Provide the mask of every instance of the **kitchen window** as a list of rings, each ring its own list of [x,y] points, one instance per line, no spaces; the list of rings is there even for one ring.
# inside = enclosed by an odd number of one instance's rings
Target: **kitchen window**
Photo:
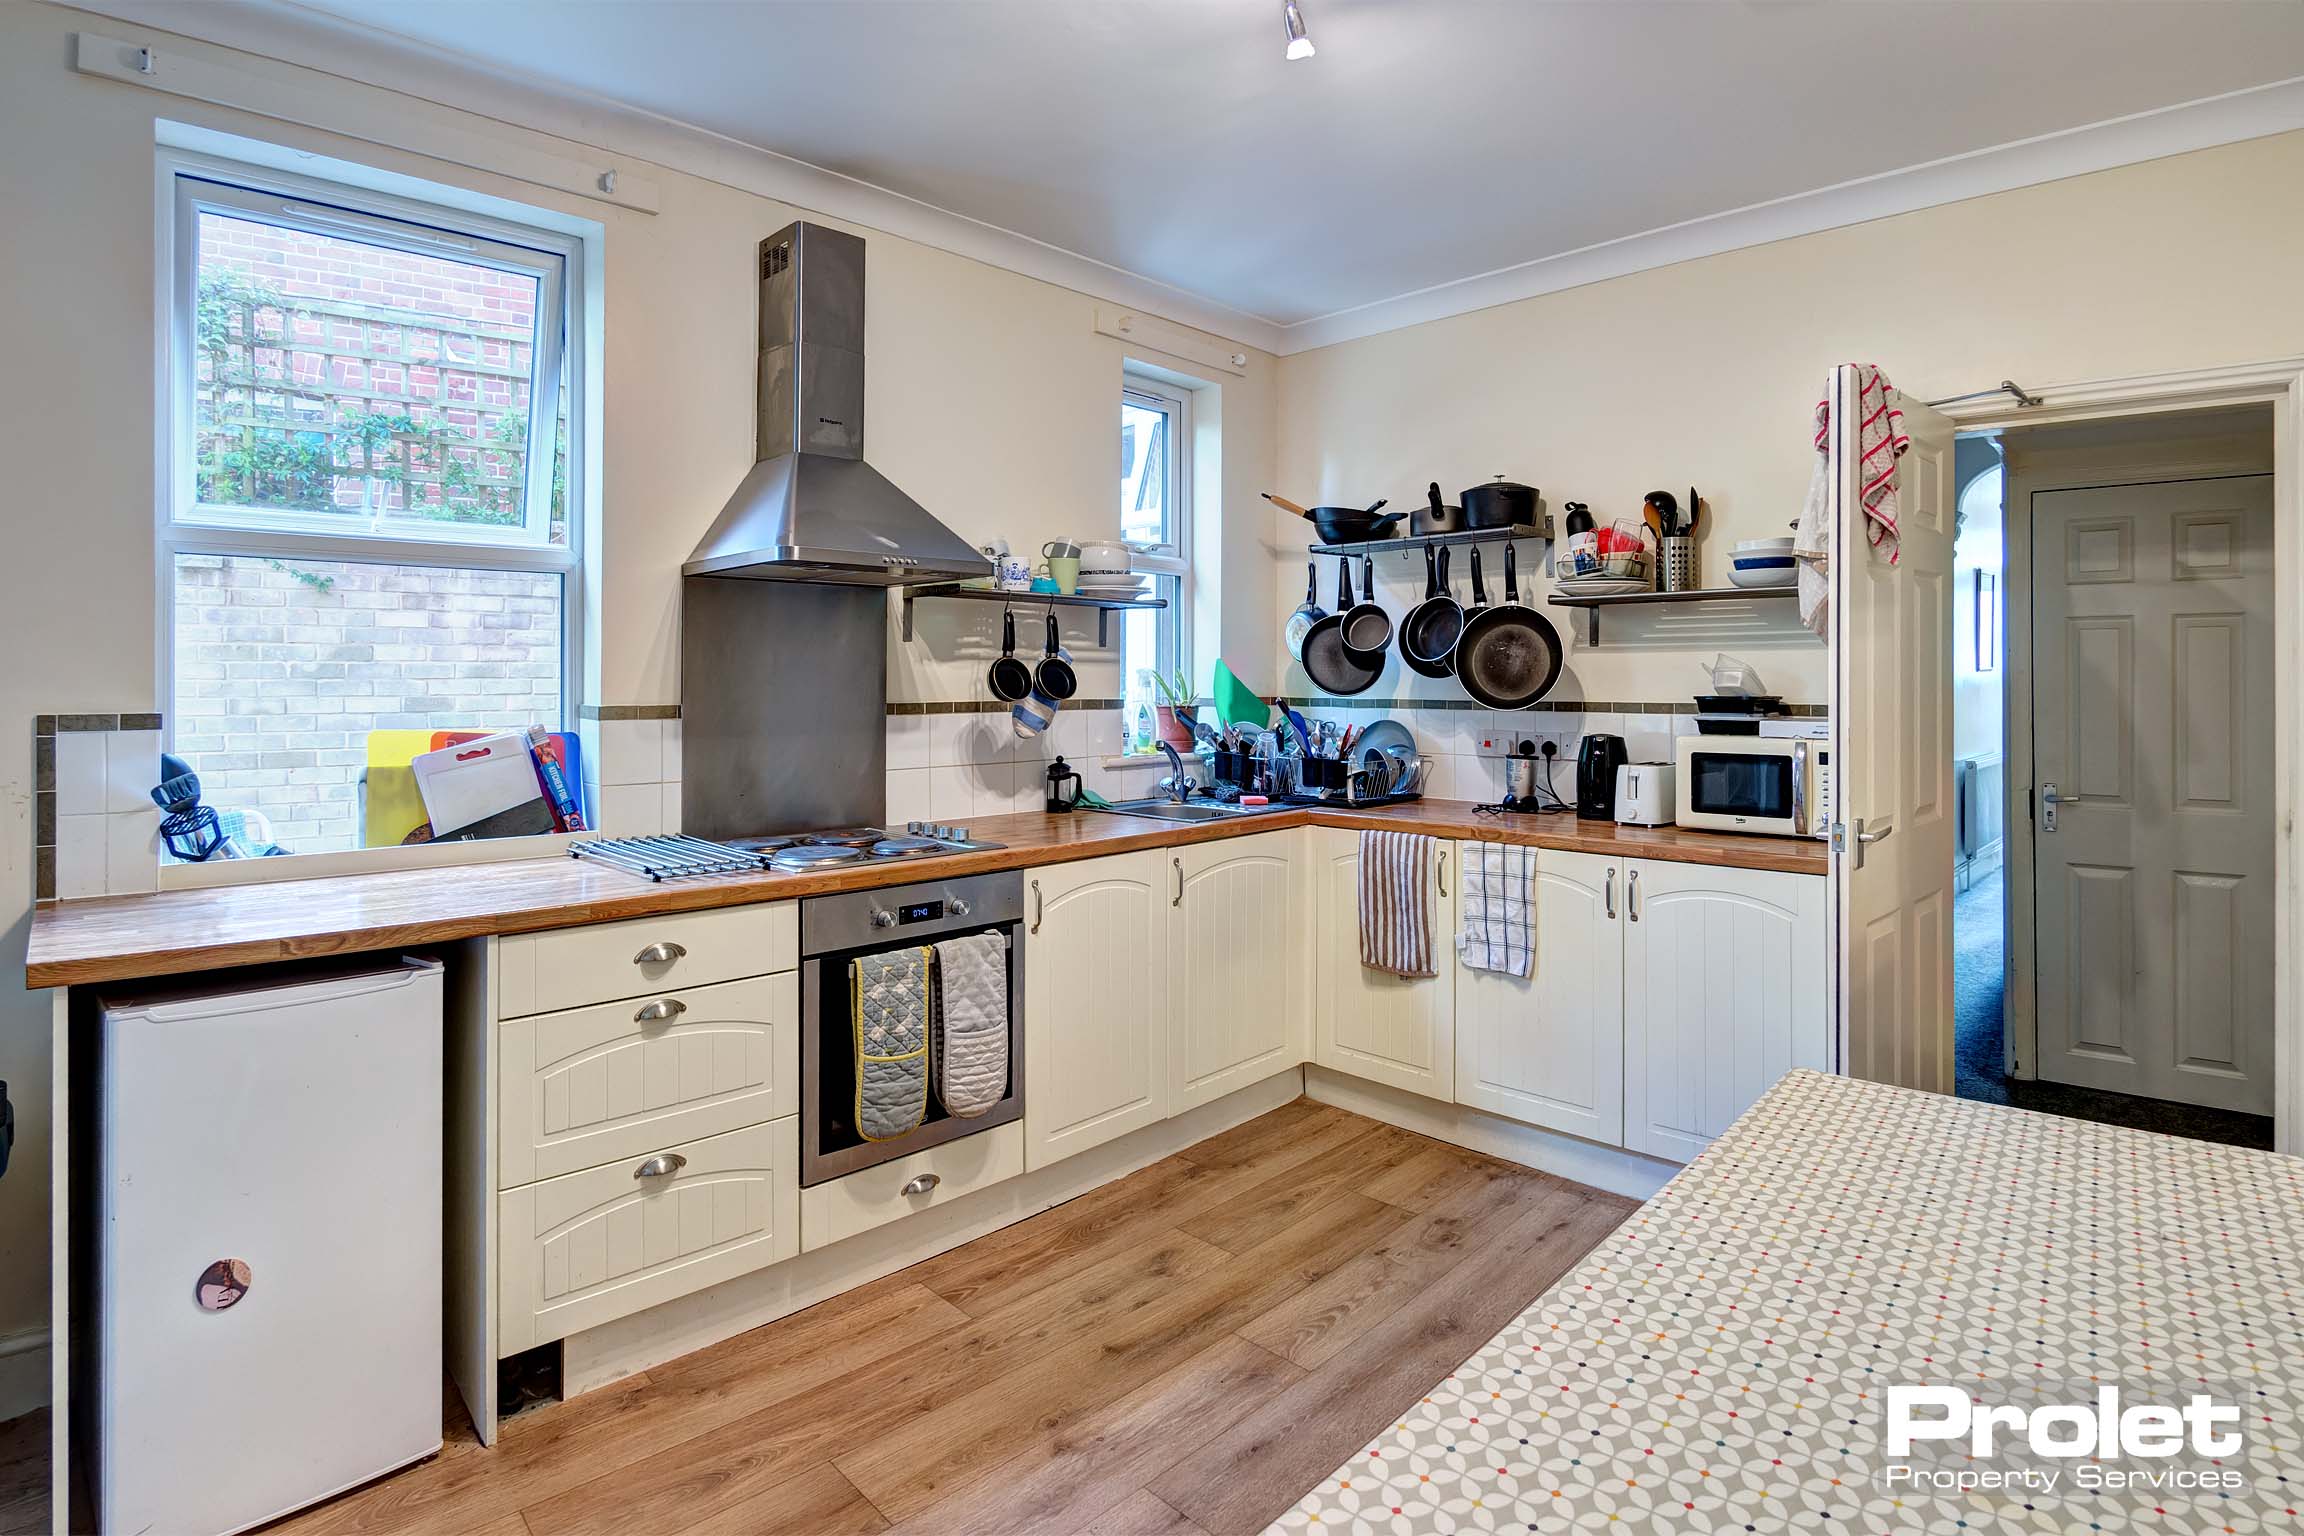
[[[203,796],[249,851],[344,852],[425,835],[406,763],[448,734],[538,727],[572,736],[581,608],[576,382],[568,295],[579,291],[580,240],[557,233],[252,168],[188,161],[173,165],[163,414],[170,440],[160,533],[164,709],[170,748],[201,776]]]
[[[1167,678],[1191,670],[1185,639],[1190,634],[1191,484],[1191,392],[1160,380],[1132,374],[1126,376],[1120,410],[1121,448],[1120,503],[1122,538],[1135,549],[1134,568],[1151,574],[1146,594],[1167,599],[1166,609],[1127,612],[1121,627],[1122,680],[1129,696],[1131,719],[1138,701],[1159,701],[1148,680],[1151,673]]]

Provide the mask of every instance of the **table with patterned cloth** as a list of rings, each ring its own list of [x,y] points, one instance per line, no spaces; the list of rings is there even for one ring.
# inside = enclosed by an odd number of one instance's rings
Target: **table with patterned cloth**
[[[1280,1532],[1632,1531],[2177,1532],[2304,1528],[2304,1160],[1987,1105],[1805,1071],[1793,1072],[1519,1318],[1271,1528]],[[2124,1404],[2183,1403],[2197,1393],[2237,1407],[2243,1449],[2231,1457],[2003,1459],[2056,1474],[2055,1487],[1936,1491],[1890,1483],[1884,1407],[1890,1385],[1961,1386],[1980,1404],[2094,1404],[2109,1383]],[[2166,1473],[2176,1466],[2242,1486],[2104,1487],[2104,1468]],[[1934,1466],[1986,1468],[1964,1442],[1923,1446]],[[2023,1452],[2023,1428],[2000,1436]]]

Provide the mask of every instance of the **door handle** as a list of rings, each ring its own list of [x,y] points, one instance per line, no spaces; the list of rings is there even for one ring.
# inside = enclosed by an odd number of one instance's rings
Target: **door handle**
[[[2053,781],[2042,784],[2040,791],[2040,831],[2052,834],[2059,829],[2059,806],[2079,800],[2079,796],[2061,794]]]
[[[1860,870],[1864,865],[1864,851],[1867,846],[1885,841],[1892,835],[1895,826],[1892,821],[1887,827],[1867,830],[1864,820],[1859,817],[1848,824],[1852,836],[1848,844],[1852,857],[1852,867]]]
[[[1629,871],[1627,879],[1627,913],[1629,920],[1636,923],[1640,920],[1639,907],[1639,871],[1635,868]]]
[[[1044,913],[1044,897],[1039,881],[1033,880],[1030,885],[1034,901],[1034,915],[1027,931],[1032,934],[1039,933]]]
[[[1607,919],[1614,920],[1617,916],[1615,896],[1616,870],[1612,865],[1606,872],[1604,891],[1604,911]]]
[[[1437,865],[1438,894],[1443,899],[1447,899],[1449,893],[1446,880],[1447,851],[1443,849],[1438,854]]]
[[[686,1004],[676,998],[659,998],[641,1006],[634,1014],[634,1022],[643,1024],[670,1021],[675,1019],[686,1011]]]
[[[634,1170],[633,1177],[637,1180],[642,1180],[667,1176],[686,1166],[687,1160],[684,1155],[674,1152],[654,1155],[641,1162]]]
[[[644,947],[633,956],[633,963],[637,966],[668,963],[685,956],[687,952],[684,946],[674,941],[658,941]]]
[[[1180,907],[1184,896],[1185,884],[1180,858],[1172,858],[1172,865],[1175,875],[1175,890],[1171,903],[1172,907]]]

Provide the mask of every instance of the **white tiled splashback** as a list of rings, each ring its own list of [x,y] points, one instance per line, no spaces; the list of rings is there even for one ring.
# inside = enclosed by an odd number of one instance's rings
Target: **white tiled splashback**
[[[1623,736],[1632,762],[1671,761],[1677,736],[1696,733],[1693,715],[1543,712],[1512,714],[1456,709],[1420,709],[1402,704],[1377,707],[1316,706],[1302,709],[1307,718],[1363,726],[1385,717],[1397,720],[1411,731],[1428,763],[1425,796],[1492,804],[1505,794],[1502,759],[1480,755],[1481,741],[1494,738],[1509,746],[1523,740],[1555,745],[1555,783],[1563,799],[1574,799],[1574,762],[1581,737],[1597,733]]]
[[[680,719],[584,719],[579,728],[583,760],[584,800],[595,830],[614,836],[651,836],[680,831],[681,816],[682,729]]]
[[[148,795],[159,778],[160,730],[71,730],[55,735],[55,896],[64,899],[147,892],[157,888],[159,811]]]

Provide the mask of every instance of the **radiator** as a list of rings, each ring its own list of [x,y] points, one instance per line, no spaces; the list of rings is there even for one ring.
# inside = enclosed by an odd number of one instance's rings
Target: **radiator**
[[[2005,772],[2001,754],[1997,751],[1958,758],[1955,762],[1955,788],[1957,812],[1957,858],[1969,862],[1996,849],[2002,838],[2005,801]]]

